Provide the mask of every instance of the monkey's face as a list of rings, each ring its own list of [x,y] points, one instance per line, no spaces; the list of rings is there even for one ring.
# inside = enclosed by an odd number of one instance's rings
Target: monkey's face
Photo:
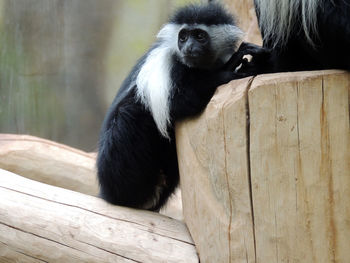
[[[218,66],[217,63],[216,58],[212,49],[211,46],[210,36],[209,36],[208,32],[200,28],[193,26],[187,26],[179,31],[178,36],[178,41],[179,57],[181,62],[189,67],[194,68],[210,69]]]

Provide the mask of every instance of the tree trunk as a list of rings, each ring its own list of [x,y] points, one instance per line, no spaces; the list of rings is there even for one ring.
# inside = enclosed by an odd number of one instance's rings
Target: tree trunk
[[[350,74],[340,71],[317,71],[309,72],[271,74],[235,81],[218,89],[204,113],[198,118],[181,122],[177,127],[177,143],[185,219],[200,255],[201,262],[258,262],[263,263],[286,262],[308,262],[321,263],[338,262],[347,263],[350,257],[350,153],[349,98]]]

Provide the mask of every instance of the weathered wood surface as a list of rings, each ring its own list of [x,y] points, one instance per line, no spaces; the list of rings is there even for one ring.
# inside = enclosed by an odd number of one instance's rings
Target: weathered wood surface
[[[112,206],[95,197],[48,185],[27,179],[4,170],[0,170],[0,262],[155,262],[199,262],[192,240],[184,223],[155,213],[127,208]]]
[[[58,143],[33,136],[9,134],[0,134],[0,168],[7,170],[20,175],[24,177],[52,185],[91,195],[96,196],[98,192],[98,186],[95,167],[96,157],[96,153],[89,153]],[[175,193],[170,199],[168,203],[162,209],[160,213],[179,220],[183,220],[181,192],[178,188]]]
[[[97,195],[98,191],[98,187],[95,168],[95,153],[87,153],[68,146],[51,141],[32,136],[24,135],[4,134],[0,134],[0,168],[1,168],[34,180],[72,190],[91,195]]]
[[[350,261],[350,149],[349,102],[350,74],[340,71],[316,71],[311,72],[288,73],[265,75],[231,82],[230,84],[220,87],[203,114],[195,119],[187,120],[177,125],[177,142],[185,219],[200,255],[201,262],[258,262],[263,263],[286,262],[308,262],[321,263],[338,262],[345,263]]]

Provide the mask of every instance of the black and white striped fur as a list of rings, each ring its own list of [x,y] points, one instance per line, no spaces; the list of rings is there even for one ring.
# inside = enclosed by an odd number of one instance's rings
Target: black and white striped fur
[[[266,62],[265,72],[291,71],[306,70],[314,70],[336,68],[350,70],[350,0],[255,0],[255,5],[258,17],[259,24],[263,38],[263,46],[272,50],[272,54],[270,64]]]
[[[193,5],[180,9],[160,31],[157,36],[157,40],[151,48],[138,62],[122,85],[105,118],[101,132],[97,164],[101,197],[114,204],[157,211],[163,206],[178,184],[179,176],[175,143],[174,124],[177,120],[200,113],[207,104],[218,86],[234,79],[246,76],[234,72],[232,68],[239,64],[243,55],[260,49],[245,43],[236,53],[243,33],[235,24],[233,17],[217,4],[207,5]],[[237,54],[236,60],[231,58],[232,54]],[[236,61],[232,65],[228,65],[228,61]]]

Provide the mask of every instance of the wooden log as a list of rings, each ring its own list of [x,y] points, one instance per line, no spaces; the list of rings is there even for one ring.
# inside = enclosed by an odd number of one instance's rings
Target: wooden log
[[[350,148],[349,103],[350,74],[346,73],[325,72],[310,72],[295,74],[282,74],[276,79],[271,75],[257,78],[249,92],[250,118],[251,122],[250,149],[254,215],[257,259],[262,262],[274,262],[298,259],[302,262],[348,262],[350,257],[350,205]]]
[[[151,212],[112,206],[97,198],[68,190],[48,185],[27,179],[0,169],[0,262],[198,262],[198,258],[191,238],[186,227],[182,222]]]
[[[65,145],[33,136],[8,134],[0,134],[0,168],[1,168],[34,180],[72,190],[91,195],[97,195],[98,191],[98,186],[96,178],[95,163],[96,153],[87,153]]]
[[[287,73],[264,75],[258,77],[234,81],[227,85],[220,87],[205,111],[200,117],[178,123],[176,133],[184,212],[185,219],[200,255],[201,262],[259,262],[263,263],[286,262],[308,262],[321,263],[336,262],[347,263],[350,257],[350,148],[349,103],[350,74],[342,71],[316,71],[311,72]]]
[[[7,170],[33,180],[87,194],[97,196],[98,190],[98,186],[95,167],[96,157],[96,153],[89,153],[52,141],[32,136],[25,135],[5,134],[0,134],[0,168]],[[181,192],[178,188],[167,203],[159,213],[179,220],[183,220]]]
[[[185,219],[194,240],[202,262],[232,262],[232,258],[239,262],[251,262],[254,257],[254,242],[249,193],[246,135],[246,102],[245,95],[247,86],[250,82],[251,78],[238,81],[221,87],[209,104],[207,108],[200,118],[186,121],[177,126],[176,135],[183,200],[183,208]]]

